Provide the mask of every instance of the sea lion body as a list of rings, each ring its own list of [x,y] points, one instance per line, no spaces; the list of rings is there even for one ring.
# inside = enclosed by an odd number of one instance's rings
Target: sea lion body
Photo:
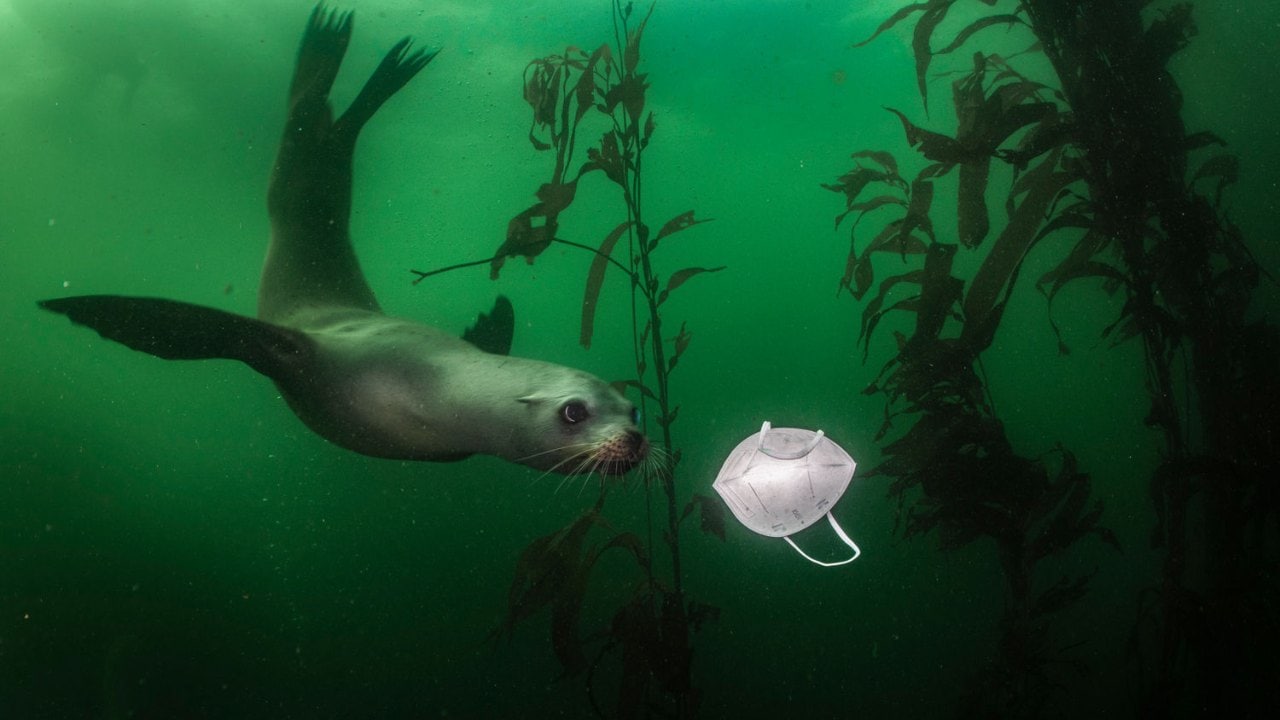
[[[579,448],[627,437],[634,427],[634,406],[609,385],[585,372],[545,362],[484,352],[462,339],[426,325],[366,311],[348,310],[321,315],[300,324],[314,344],[314,357],[298,372],[279,375],[275,381],[288,405],[316,433],[343,447],[371,456],[410,460],[454,460],[475,453],[494,455],[548,469],[565,458],[559,448]],[[582,403],[593,422],[566,423],[560,409],[570,402]]]
[[[170,300],[116,296],[78,296],[39,303],[128,346],[167,359],[230,358],[240,360],[273,380],[296,415],[316,433],[342,447],[374,457],[445,462],[481,452],[544,470],[618,474],[645,458],[649,444],[637,427],[635,407],[614,388],[588,373],[549,363],[507,356],[515,320],[510,304],[503,298],[460,339],[428,325],[384,315],[361,270],[349,238],[353,155],[359,132],[380,106],[430,62],[435,53],[410,52],[408,37],[394,45],[348,109],[335,120],[327,97],[351,37],[352,15],[315,8],[304,33],[289,93],[288,115],[267,196],[272,232],[259,290],[257,319]]]

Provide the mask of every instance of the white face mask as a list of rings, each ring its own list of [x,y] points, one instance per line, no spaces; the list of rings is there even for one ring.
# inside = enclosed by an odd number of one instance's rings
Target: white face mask
[[[859,549],[832,517],[830,509],[846,490],[857,464],[842,448],[824,436],[824,432],[793,428],[774,428],[766,421],[759,432],[743,440],[726,459],[713,485],[738,520],[751,531],[770,537],[781,537],[806,559],[821,566],[829,567],[847,564],[861,555]],[[825,516],[839,538],[853,550],[853,557],[837,562],[821,562],[804,553],[789,537]]]

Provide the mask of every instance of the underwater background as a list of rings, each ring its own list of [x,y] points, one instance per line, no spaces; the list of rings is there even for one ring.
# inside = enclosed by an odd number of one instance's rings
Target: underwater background
[[[1276,698],[1276,566],[1253,577],[1261,648],[1239,656],[1232,688],[1190,690],[1207,661],[1186,646],[1162,652],[1140,629],[1152,590],[1168,586],[1167,547],[1154,546],[1153,474],[1167,455],[1152,409],[1142,343],[1102,337],[1127,303],[1091,279],[1064,286],[1050,309],[1036,283],[1070,247],[1045,241],[1028,253],[981,366],[987,395],[1015,452],[1033,460],[1066,447],[1090,480],[1087,508],[1101,501],[1101,518],[1035,567],[1039,586],[1086,576],[1080,595],[1055,606],[1043,656],[1022,680],[1006,641],[1007,568],[992,539],[903,530],[920,488],[890,494],[895,476],[870,474],[886,457],[886,396],[866,392],[916,325],[909,312],[889,316],[863,346],[859,327],[867,301],[841,289],[851,245],[844,198],[829,191],[863,149],[893,152],[910,178],[927,164],[910,149],[894,107],[921,128],[956,133],[949,88],[979,52],[1015,56],[1035,39],[1016,22],[985,28],[930,66],[928,112],[919,88],[910,17],[860,47],[906,0],[663,0],[644,24],[641,64],[656,128],[644,152],[645,210],[653,227],[690,209],[709,221],[662,240],[662,270],[726,266],[682,285],[661,308],[670,341],[683,323],[690,333],[670,378],[677,509],[709,489],[726,454],[762,423],[824,430],[858,461],[858,472],[834,513],[864,553],[849,567],[820,569],[726,517],[718,538],[714,510],[696,508],[679,533],[681,595],[716,610],[678,628],[688,647],[644,657],[692,658],[688,689],[655,680],[627,696],[627,672],[656,677],[652,666],[622,663],[617,609],[634,596],[635,566],[622,550],[604,554],[581,589],[573,631],[547,622],[553,611],[510,594],[525,548],[590,512],[600,495],[599,479],[550,476],[484,456],[446,465],[368,459],[324,442],[295,419],[268,380],[233,362],[169,363],[132,351],[36,308],[37,299],[96,292],[168,297],[251,315],[268,228],[264,202],[294,56],[311,1],[0,0],[0,457],[0,718],[557,717],[755,717],[1150,716],[1151,707],[1184,718],[1229,708],[1245,714]],[[533,58],[615,42],[615,6],[606,0],[504,2],[379,0],[341,4],[356,11],[355,34],[332,98],[345,107],[389,47],[404,35],[443,52],[365,128],[356,157],[352,236],[368,279],[386,310],[460,333],[500,293],[513,299],[517,320],[513,354],[575,366],[612,381],[636,378],[628,280],[615,272],[602,284],[590,350],[579,344],[583,290],[592,254],[556,243],[530,263],[509,260],[495,281],[483,266],[449,271],[415,284],[412,272],[491,257],[547,176],[548,158],[532,146],[522,73]],[[1222,206],[1264,275],[1248,302],[1250,322],[1274,317],[1280,93],[1273,80],[1280,4],[1194,2],[1195,37],[1168,62],[1188,131],[1210,131],[1241,159]],[[633,531],[669,578],[669,554],[651,517],[666,513],[660,485],[634,477],[610,482],[598,532]],[[595,247],[626,216],[615,188],[598,172],[583,182],[556,235]],[[1038,694],[1045,702],[973,705],[983,668],[1004,663],[998,695]],[[938,183],[933,219],[935,238],[955,243],[955,186]],[[968,0],[945,18],[950,34],[1017,3]],[[1276,515],[1261,513],[1251,558],[1276,559]],[[1005,222],[1010,179],[994,170],[987,192],[993,227]],[[1191,549],[1215,531],[1211,512],[1193,507],[1185,520]],[[824,526],[797,539],[813,553],[840,553]],[[564,643],[581,644],[594,668],[566,668]],[[1033,50],[1019,60],[1045,83],[1052,72]],[[1154,2],[1143,11],[1150,22],[1176,14],[1179,4]],[[875,282],[896,271],[887,256]],[[649,11],[637,3],[631,29]]]

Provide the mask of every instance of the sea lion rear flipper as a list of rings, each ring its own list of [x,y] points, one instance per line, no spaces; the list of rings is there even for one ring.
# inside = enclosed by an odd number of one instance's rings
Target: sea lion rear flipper
[[[273,232],[260,283],[258,317],[269,321],[285,318],[300,306],[329,306],[381,311],[361,269],[350,241],[349,228],[352,194],[353,155],[360,130],[379,108],[430,62],[435,52],[411,49],[408,37],[392,47],[347,110],[335,121],[328,95],[351,39],[352,14],[328,10],[321,2],[312,13],[302,39],[290,88],[287,117],[268,189],[268,209]]]
[[[355,99],[336,123],[337,130],[351,134],[352,142],[363,126],[385,102],[406,84],[437,55],[438,50],[417,50],[410,52],[411,38],[405,37],[393,46],[367,81]]]
[[[302,333],[265,322],[207,307],[165,299],[98,295],[71,297],[40,301],[39,307],[67,316],[72,322],[91,328],[103,337],[164,359],[186,360],[219,358],[240,360],[267,377],[278,377],[285,368],[311,353],[311,341]]]
[[[502,355],[509,355],[513,340],[514,326],[514,313],[512,304],[506,297],[499,295],[496,300],[493,308],[488,314],[482,313],[478,316],[476,323],[464,332],[462,338],[485,352]]]
[[[320,2],[312,11],[299,49],[289,93],[289,106],[292,110],[299,102],[327,102],[328,93],[335,79],[350,42],[353,16],[351,12],[328,11]]]

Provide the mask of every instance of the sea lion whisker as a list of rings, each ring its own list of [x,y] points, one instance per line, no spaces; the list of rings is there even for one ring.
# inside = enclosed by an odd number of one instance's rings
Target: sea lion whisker
[[[578,498],[580,497],[593,474],[597,474],[603,461],[597,454],[590,457],[586,462],[590,466],[586,473],[582,473],[582,480],[579,486]],[[598,474],[600,485],[603,486],[604,478],[603,472]]]
[[[639,483],[633,483],[633,486],[638,486],[646,484],[645,479],[651,476],[654,466],[655,460],[654,449],[637,465],[638,475],[642,481]]]
[[[597,448],[597,452],[593,452],[585,458],[581,467],[587,467],[586,472],[582,473],[582,481],[579,491],[579,497],[594,474],[598,479],[599,485],[602,489],[609,474],[600,469],[608,462],[601,454]]]
[[[650,446],[649,451],[636,467],[638,474],[643,481],[647,482],[647,480],[660,472],[662,467],[664,466],[669,455],[661,446]]]
[[[589,455],[576,455],[569,459],[578,461],[573,470],[565,474],[555,491],[557,495],[569,481],[576,476],[581,473],[582,469],[588,464],[590,460]]]
[[[536,483],[545,477],[558,470],[562,467],[573,461],[581,455],[579,454],[573,454],[564,458],[545,470],[535,478],[533,482]],[[536,455],[541,455],[557,451],[564,448],[558,448],[542,453]],[[567,448],[572,446],[563,446]]]
[[[662,453],[662,448],[655,447],[650,449],[650,453],[642,460],[639,466],[639,474],[641,482],[633,484],[636,486],[649,486],[649,479],[655,476],[660,467],[658,455]]]
[[[591,452],[583,452],[579,455],[575,455],[575,459],[580,459],[576,466],[571,473],[564,475],[564,479],[561,483],[561,488],[572,479],[580,476],[588,479],[595,470],[595,466],[593,464],[595,457]],[[582,492],[581,485],[577,493],[581,498]],[[558,487],[555,492],[560,492]],[[586,469],[585,474],[582,470]]]
[[[589,450],[585,450],[578,452],[573,452],[552,465],[545,470],[534,479],[533,483],[535,484],[551,473],[559,471],[568,464],[586,455]],[[516,462],[524,463],[529,459],[548,454],[561,452],[568,449],[579,447],[589,448],[591,443],[573,443],[548,450],[525,457],[515,459]],[[556,489],[558,493],[559,485]]]
[[[581,474],[581,465],[579,469],[570,474],[566,475],[557,489],[557,493],[577,477]],[[580,498],[580,491],[578,495]]]
[[[554,453],[558,453],[573,448],[582,448],[582,451],[573,454],[566,459],[571,459],[579,456],[583,453],[587,452],[597,443],[589,442],[579,442],[559,446],[515,458],[515,462],[523,462]],[[561,463],[565,462],[562,459]]]

